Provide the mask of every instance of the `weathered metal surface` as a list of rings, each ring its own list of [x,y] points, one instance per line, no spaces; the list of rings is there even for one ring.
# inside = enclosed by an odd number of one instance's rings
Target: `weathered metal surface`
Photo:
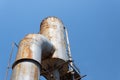
[[[18,64],[14,67],[12,75],[11,80],[39,80],[40,71],[39,67],[34,64],[35,63],[27,62],[22,62]]]
[[[40,70],[40,68],[41,60],[47,58],[51,56],[54,51],[54,48],[52,44],[43,36],[39,34],[28,34],[22,41],[21,39],[21,43],[20,41],[18,52],[17,55],[16,60],[13,66],[13,71],[11,80],[39,80]]]
[[[53,45],[52,45],[50,41],[46,40],[48,39],[43,36],[39,34],[28,34],[20,43],[17,56],[16,59],[17,60],[24,58],[34,59],[35,60],[39,62],[41,62],[41,51],[43,54],[42,55],[42,59],[47,58],[45,57],[50,57],[50,54],[51,56],[54,51]]]
[[[62,21],[55,17],[49,17],[45,19],[44,19],[41,24],[40,27],[40,34],[44,35],[46,37],[52,42],[56,49],[52,57],[55,58],[59,58],[65,60],[63,61],[67,61],[68,60],[68,56],[66,52],[66,44],[64,32],[64,26],[62,22]]]
[[[41,71],[41,75],[45,76],[47,80],[56,80],[55,77],[57,76],[53,74],[56,74],[54,72],[56,69],[59,73],[60,74],[56,77],[58,78],[58,76],[60,77],[59,78],[63,76],[67,73],[68,69],[68,62],[66,62],[58,58],[49,58],[41,61],[43,62],[41,63],[42,65]],[[51,77],[51,75],[52,75],[52,76]],[[53,79],[51,79],[51,78],[52,78]]]
[[[68,61],[68,57],[66,49],[66,43],[64,30],[64,26],[62,22],[62,21],[55,17],[49,17],[45,19],[44,19],[41,24],[40,27],[40,34],[44,35],[45,37],[49,39],[54,46],[55,47],[55,51],[51,58],[43,60],[42,61],[42,67],[46,70],[48,71],[44,71],[42,68],[41,74],[47,78],[49,80],[51,80],[51,79],[50,76],[51,75],[53,75],[53,78],[52,80],[57,80],[54,78],[57,76],[58,79],[58,76],[60,80],[60,76],[62,76],[67,73],[68,69],[68,64],[63,64],[66,63]],[[53,74],[58,73],[59,73],[59,75],[55,75]],[[49,75],[48,73],[49,71]]]
[[[68,63],[70,63],[71,59],[72,61],[71,54],[68,55],[67,50],[68,49],[66,49],[69,43],[66,44],[66,39],[68,43],[68,40],[65,38],[68,35],[65,33],[64,29],[65,29],[63,23],[58,18],[54,17],[49,17],[45,19],[44,19],[41,24],[40,27],[40,34],[29,34],[22,40],[21,41],[19,45],[18,53],[16,59],[16,60],[12,67],[13,69],[11,80],[39,80],[39,75],[43,75],[48,80],[73,80],[71,79],[75,77],[75,79],[79,80],[81,77],[80,76],[76,71],[75,69],[71,69],[74,71],[70,71]],[[67,35],[65,37],[65,34]],[[70,60],[68,59],[71,58]],[[78,77],[79,79],[77,79]],[[73,73],[75,74],[72,74]]]

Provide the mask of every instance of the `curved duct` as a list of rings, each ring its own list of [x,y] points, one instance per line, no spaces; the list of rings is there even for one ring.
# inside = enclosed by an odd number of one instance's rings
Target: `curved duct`
[[[50,41],[49,41],[43,36],[39,34],[29,34],[22,40],[20,41],[22,42],[20,42],[18,51],[15,63],[13,65],[13,70],[11,80],[39,80],[40,73],[41,61],[43,59],[50,57],[53,53],[55,49],[54,48]]]

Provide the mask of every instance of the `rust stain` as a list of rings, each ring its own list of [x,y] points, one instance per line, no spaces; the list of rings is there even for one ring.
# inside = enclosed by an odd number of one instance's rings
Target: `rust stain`
[[[30,48],[29,44],[28,46],[24,46],[24,50],[22,52],[22,57],[28,58],[32,58],[32,53],[30,49]]]
[[[22,69],[23,76],[24,75],[26,74],[26,69],[27,71],[26,66],[25,68],[23,64],[21,69]]]
[[[33,41],[33,37],[36,35],[33,34],[29,34],[23,39],[22,39],[19,45],[19,47],[16,58],[16,61],[23,58],[28,58],[32,59],[34,54],[33,53],[31,49],[30,48],[31,45]]]
[[[38,68],[35,68],[34,73],[34,79],[37,80],[38,80]]]
[[[32,40],[31,39],[23,38],[25,39],[21,40],[19,47],[18,52],[16,59],[17,60],[23,58],[32,58],[33,56],[33,54],[30,48],[30,45]],[[31,36],[32,38],[32,35]]]
[[[18,75],[20,73],[21,65],[19,64],[15,67],[16,71],[16,74],[14,75]]]
[[[55,25],[52,26],[54,27],[52,28],[57,29],[57,26]]]
[[[66,50],[66,45],[64,33],[64,27],[62,21],[57,18],[53,17],[49,17],[51,18],[47,17],[49,18],[44,19],[41,24],[40,27],[40,34],[44,35],[46,37],[52,42],[56,49],[56,50],[53,55],[52,57],[52,61],[51,58],[49,61],[49,59],[45,61],[42,61],[42,66],[51,72],[55,67],[55,66],[59,66],[60,62],[61,64],[67,59],[66,56],[67,56],[66,52],[65,48]],[[63,75],[67,72],[68,66],[64,65],[62,65],[64,66],[60,65],[64,68],[60,70],[60,74]],[[61,49],[63,50],[58,50]],[[46,76],[48,76],[47,74]],[[56,58],[58,59],[55,59]],[[44,71],[43,72],[44,74]]]

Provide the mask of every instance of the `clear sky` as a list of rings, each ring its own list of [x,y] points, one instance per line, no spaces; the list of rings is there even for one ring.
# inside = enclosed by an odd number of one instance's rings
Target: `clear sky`
[[[71,46],[72,56],[76,64],[80,70],[82,75],[86,74],[87,76],[81,80],[120,80],[120,0],[0,0],[0,80],[4,80],[5,73],[9,56],[9,54],[11,50],[11,44],[14,40],[18,45],[19,42],[26,34],[31,33],[38,33],[39,31],[39,26],[41,21],[48,16],[55,16],[61,19],[66,27],[68,28],[70,42]],[[16,51],[14,51],[14,54],[16,54]]]

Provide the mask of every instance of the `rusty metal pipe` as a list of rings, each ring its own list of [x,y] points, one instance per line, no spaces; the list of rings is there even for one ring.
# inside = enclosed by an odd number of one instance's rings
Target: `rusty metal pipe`
[[[61,20],[56,17],[47,17],[47,18],[43,20],[40,26],[40,34],[44,35],[45,37],[49,39],[54,46],[55,46],[56,50],[53,55],[52,57],[55,58],[59,58],[65,61],[69,60],[68,59],[68,56],[66,50],[66,43],[64,30],[64,26]]]
[[[51,42],[49,41],[43,36],[39,34],[29,34],[22,40],[20,41],[22,42],[20,42],[18,51],[15,63],[13,65],[13,70],[11,80],[39,80],[40,72],[40,70],[41,60],[49,57],[53,54],[54,50],[54,48]]]
[[[67,63],[68,59],[69,61],[68,55],[66,49],[67,45],[66,47],[66,41],[65,37],[64,26],[62,22],[59,18],[55,17],[49,17],[45,18],[41,23],[40,28],[40,34],[44,35],[45,37],[49,39],[54,46],[56,50],[55,51],[51,58],[44,60],[42,60],[42,67],[43,67],[50,72],[51,72],[56,79],[51,79],[54,80],[58,80],[67,73],[68,69],[68,65],[67,64],[63,65],[61,64]],[[47,80],[50,80],[50,78],[49,74],[45,74],[48,72],[46,72],[43,70],[41,71],[46,78],[47,76]]]

